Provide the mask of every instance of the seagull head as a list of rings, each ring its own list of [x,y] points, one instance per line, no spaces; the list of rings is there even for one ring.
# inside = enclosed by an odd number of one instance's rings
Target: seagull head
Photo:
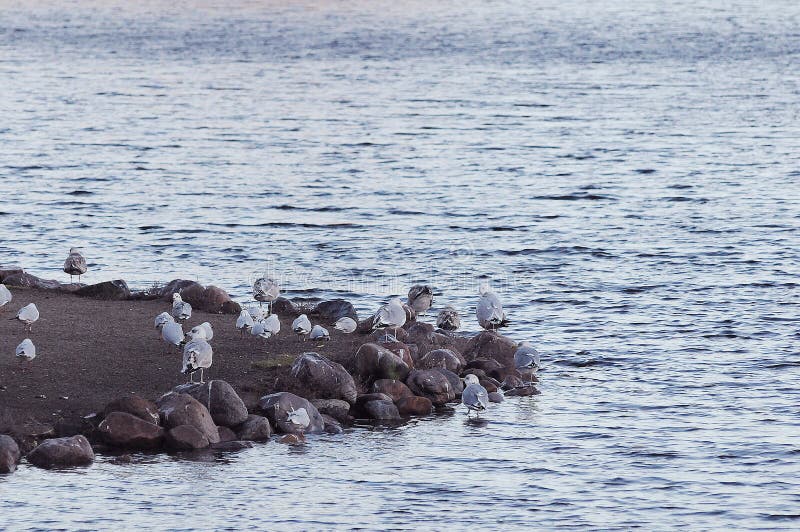
[[[469,374],[464,377],[464,382],[466,386],[473,384],[479,384],[479,380],[478,377],[473,374]]]
[[[177,292],[173,293],[173,302],[181,302],[182,300],[182,299],[181,295]]]
[[[479,287],[479,294],[482,296],[490,292],[489,282],[487,281],[482,281]]]

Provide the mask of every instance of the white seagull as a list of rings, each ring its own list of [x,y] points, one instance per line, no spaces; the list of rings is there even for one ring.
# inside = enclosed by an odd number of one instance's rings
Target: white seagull
[[[160,333],[162,329],[167,323],[175,321],[173,317],[167,312],[162,312],[161,314],[157,315],[154,321],[155,327]]]
[[[407,302],[417,314],[425,314],[432,305],[433,301],[433,293],[431,287],[427,285],[413,285],[409,291]]]
[[[287,413],[287,421],[298,428],[303,432],[307,429],[311,422],[308,412],[305,408],[300,408],[296,410],[293,409]]]
[[[38,309],[34,303],[31,303],[21,308],[17,313],[16,317],[10,319],[17,319],[25,323],[28,331],[32,331],[32,324],[38,320],[40,315]]]
[[[189,382],[193,382],[193,375],[199,368],[200,372],[200,383],[203,383],[203,370],[208,368],[212,365],[213,357],[213,350],[209,343],[202,339],[198,338],[187,343],[184,347],[182,373],[189,375]]]
[[[13,297],[10,291],[5,285],[0,283],[0,309],[8,303],[12,301]]]
[[[302,314],[292,322],[292,329],[298,336],[302,337],[309,334],[312,329],[311,323],[306,314]]]
[[[268,337],[276,335],[280,332],[281,326],[280,320],[277,315],[273,314],[268,317],[262,322],[264,329],[265,333],[269,333]]]
[[[262,321],[267,317],[267,313],[260,307],[254,307],[247,308],[249,314],[253,318],[254,322]]]
[[[271,305],[280,296],[280,289],[277,283],[269,278],[263,277],[256,280],[253,285],[253,293],[254,299],[260,303],[267,302],[268,304],[268,313],[271,313]]]
[[[33,360],[36,356],[36,349],[33,343],[30,339],[26,338],[17,346],[15,352],[16,356],[23,360],[29,361]]]
[[[309,338],[312,340],[330,340],[330,334],[327,329],[320,325],[314,325],[310,333]]]
[[[162,339],[169,344],[179,347],[184,341],[184,335],[181,324],[173,321],[164,324],[161,330]]]
[[[525,384],[529,385],[533,383],[533,376],[539,367],[540,365],[540,356],[537,350],[528,342],[521,342],[514,356],[515,366],[523,377],[527,374],[529,381]]]
[[[394,298],[387,304],[381,307],[373,319],[373,329],[377,329],[391,327],[395,329],[395,337],[396,335],[396,328],[404,326],[406,319],[406,312],[399,298]]]
[[[476,316],[481,327],[488,330],[495,330],[507,326],[509,322],[503,309],[502,304],[496,294],[491,291],[487,282],[481,284],[479,292],[481,296],[476,309]]]
[[[246,310],[242,310],[239,315],[236,321],[236,329],[240,330],[241,334],[252,329],[255,323],[253,318],[250,313]]]
[[[468,374],[464,378],[465,387],[462,393],[462,402],[467,408],[467,416],[472,410],[476,411],[476,416],[481,411],[486,410],[489,402],[487,390],[479,383],[478,377],[472,374]]]
[[[211,324],[208,322],[203,322],[203,323],[192,328],[187,334],[190,340],[199,339],[210,341],[213,337],[213,330]]]
[[[460,328],[461,324],[459,313],[451,306],[447,306],[439,312],[436,322],[437,327],[443,330],[450,331],[455,331]]]
[[[347,334],[353,333],[357,327],[357,322],[353,319],[349,317],[342,317],[334,323],[334,328],[338,330]]]
[[[69,254],[64,263],[63,272],[70,274],[70,282],[72,282],[72,277],[76,274],[79,278],[79,284],[80,282],[80,276],[87,271],[87,265],[85,257],[81,253],[79,248],[70,248]]]
[[[176,292],[173,295],[173,305],[171,314],[175,320],[187,320],[191,318],[192,312],[192,307],[188,302],[184,302],[180,294]]]

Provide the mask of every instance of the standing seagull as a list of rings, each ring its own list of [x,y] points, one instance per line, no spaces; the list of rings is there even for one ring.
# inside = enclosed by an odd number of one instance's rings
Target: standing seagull
[[[201,339],[209,341],[213,338],[213,330],[211,325],[209,322],[205,322],[199,325],[198,325],[191,329],[187,335],[191,340],[197,339]]]
[[[211,367],[213,359],[213,350],[209,343],[202,339],[195,339],[186,344],[184,348],[183,359],[182,374],[189,374],[189,382],[193,382],[193,375],[199,368],[200,372],[200,383],[203,383],[203,370]]]
[[[161,331],[162,339],[169,344],[175,345],[176,347],[180,347],[184,341],[184,335],[181,324],[173,321],[170,321],[163,325]]]
[[[515,366],[523,377],[527,374],[529,379],[526,385],[530,385],[533,384],[533,376],[540,365],[540,356],[537,350],[531,346],[528,342],[521,342],[514,356]]]
[[[287,421],[295,427],[302,433],[306,432],[305,431],[311,423],[309,415],[305,408],[296,409],[298,410],[293,409],[287,413]]]
[[[187,302],[183,301],[181,296],[177,291],[173,295],[173,303],[172,310],[171,314],[175,320],[187,320],[191,317],[192,313],[192,309],[191,305]]]
[[[253,285],[253,291],[254,299],[260,303],[267,302],[268,304],[268,313],[271,313],[271,304],[280,296],[280,289],[277,283],[269,278],[263,277],[256,280]]]
[[[242,310],[239,315],[236,322],[236,328],[241,331],[242,336],[246,331],[250,331],[253,327],[255,322],[253,318],[250,313],[246,310]]]
[[[356,330],[357,326],[357,322],[353,319],[349,317],[342,317],[334,323],[334,328],[344,333],[348,334],[352,333]]]
[[[330,335],[329,331],[320,325],[314,325],[310,333],[309,338],[312,340],[323,340],[327,341],[330,340]]]
[[[160,333],[163,328],[167,323],[175,321],[171,315],[166,312],[162,312],[161,314],[157,315],[154,321],[155,327]]]
[[[406,319],[406,312],[399,298],[394,298],[387,304],[381,307],[373,319],[373,329],[377,329],[391,327],[395,329],[395,337],[396,335],[396,328],[404,326]]]
[[[432,306],[433,300],[433,293],[431,287],[427,285],[415,285],[409,290],[407,303],[418,314],[424,314]]]
[[[70,248],[69,254],[64,263],[63,272],[70,274],[70,283],[74,275],[78,275],[80,284],[80,276],[87,271],[87,265],[85,257],[81,253],[79,248]]]
[[[306,314],[302,314],[292,322],[292,329],[298,336],[303,337],[311,332],[312,328],[311,323]]]
[[[503,309],[502,304],[496,294],[490,291],[489,284],[485,282],[480,285],[480,299],[477,306],[476,315],[480,326],[488,330],[495,330],[507,326],[509,322]]]
[[[0,308],[4,307],[8,303],[12,301],[13,297],[10,291],[5,285],[0,283]]]
[[[468,374],[464,379],[466,386],[462,393],[462,402],[467,408],[467,416],[472,410],[476,411],[476,416],[481,411],[486,410],[489,400],[487,391],[479,382],[478,377],[472,374]]]
[[[437,327],[443,330],[450,331],[455,331],[461,327],[461,321],[458,313],[452,306],[447,306],[439,312],[436,322]]]
[[[33,343],[30,339],[26,338],[17,347],[15,353],[17,357],[24,360],[29,361],[33,360],[36,356],[36,349]]]
[[[17,319],[25,323],[29,332],[32,331],[32,324],[38,320],[40,315],[38,309],[34,303],[30,303],[19,310],[15,318],[10,319]]]

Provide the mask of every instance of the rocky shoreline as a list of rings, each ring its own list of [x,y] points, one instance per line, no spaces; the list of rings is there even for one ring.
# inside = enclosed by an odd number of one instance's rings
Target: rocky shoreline
[[[535,386],[523,386],[512,360],[518,344],[497,332],[483,331],[471,337],[443,331],[416,319],[410,309],[407,323],[392,337],[370,330],[369,319],[362,320],[353,335],[332,330],[330,342],[309,342],[296,338],[289,325],[299,313],[307,313],[315,322],[329,325],[345,315],[359,321],[355,307],[345,300],[322,301],[312,306],[281,298],[272,306],[286,332],[267,340],[236,332],[234,315],[242,309],[223,289],[180,279],[145,291],[132,291],[122,279],[90,285],[68,284],[38,278],[17,268],[0,268],[0,281],[11,289],[15,299],[0,312],[0,316],[11,317],[24,304],[35,301],[42,314],[31,333],[25,333],[16,320],[0,319],[0,407],[0,448],[0,472],[11,472],[24,457],[30,464],[44,468],[81,466],[92,463],[95,452],[167,452],[235,450],[276,439],[285,443],[301,443],[309,433],[338,433],[358,422],[398,424],[414,416],[425,416],[460,401],[463,375],[474,373],[496,403],[506,395],[537,395]],[[180,369],[180,354],[160,340],[152,319],[167,308],[176,291],[196,309],[188,326],[208,321],[214,328],[214,363],[204,384],[186,384]],[[14,361],[13,348],[28,334],[37,346],[38,357],[29,363]],[[287,419],[302,408],[309,418],[301,428]]]

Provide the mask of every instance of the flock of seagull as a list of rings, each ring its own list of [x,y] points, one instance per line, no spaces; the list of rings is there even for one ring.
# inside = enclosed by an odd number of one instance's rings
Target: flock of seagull
[[[200,372],[199,382],[203,383],[203,370],[210,368],[213,361],[213,349],[210,343],[215,333],[209,322],[200,323],[184,335],[182,323],[192,317],[192,307],[177,292],[173,294],[172,309],[156,316],[154,322],[164,341],[183,350],[182,374],[188,375],[188,382],[194,382],[194,373]],[[234,326],[241,332],[265,339],[275,336],[282,330],[278,315],[271,313],[273,303],[280,297],[280,288],[274,280],[263,276],[253,283],[253,297],[260,305],[241,310]],[[497,295],[490,290],[488,283],[484,282],[480,287],[476,315],[479,326],[492,331],[507,326],[510,322]],[[397,330],[405,324],[408,316],[401,298],[393,298],[373,315],[371,329],[393,330],[396,337]],[[488,407],[488,394],[475,375],[469,373],[464,379],[465,388],[462,393],[462,402],[469,412],[479,413]],[[515,366],[523,377],[528,376],[527,386],[532,383],[534,374],[540,366],[540,356],[536,349],[527,342],[520,342],[514,356]],[[292,331],[302,340],[330,340],[330,332],[320,324],[313,325],[306,314],[301,314],[291,324]],[[433,291],[429,285],[413,285],[409,291],[406,304],[418,315],[424,315],[433,305]],[[62,271],[78,278],[87,271],[86,260],[78,248],[71,248]],[[437,315],[436,324],[441,330],[456,331],[461,327],[461,315],[451,306],[446,306]],[[34,302],[19,309],[14,319],[24,323],[28,331],[32,332],[32,324],[39,319],[39,311]],[[36,348],[30,338],[25,338],[16,348],[16,356],[29,362],[36,357]],[[347,334],[355,332],[359,324],[351,317],[343,317],[334,323],[334,329]],[[0,283],[0,310],[13,299],[12,292],[4,285]],[[262,303],[267,303],[266,312]]]

